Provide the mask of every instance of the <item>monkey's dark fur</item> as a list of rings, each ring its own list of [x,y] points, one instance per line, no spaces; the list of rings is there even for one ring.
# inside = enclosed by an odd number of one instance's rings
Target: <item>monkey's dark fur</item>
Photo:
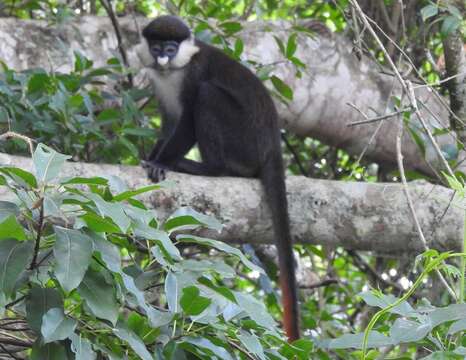
[[[273,102],[267,90],[262,83],[249,69],[232,59],[216,48],[197,40],[192,43],[199,49],[183,68],[171,69],[165,73],[181,72],[179,92],[175,92],[181,106],[181,113],[176,113],[165,98],[159,97],[163,123],[163,138],[158,141],[148,159],[149,173],[152,179],[159,181],[162,168],[196,175],[217,176],[231,176],[259,178],[263,184],[268,205],[271,211],[276,242],[279,258],[280,279],[284,309],[284,325],[289,340],[299,339],[298,311],[294,262],[288,215],[284,173],[277,113]],[[182,41],[190,36],[190,31],[180,19],[170,16],[162,16],[152,21],[143,31],[149,47],[157,40],[171,40]],[[183,158],[186,154],[197,142],[203,162],[196,162]],[[165,71],[154,63],[152,69],[159,79],[164,79]],[[164,91],[155,79],[155,92]]]

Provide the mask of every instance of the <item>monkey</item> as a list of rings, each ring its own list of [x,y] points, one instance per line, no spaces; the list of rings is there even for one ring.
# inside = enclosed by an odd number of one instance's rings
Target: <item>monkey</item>
[[[260,179],[271,214],[275,239],[279,257],[279,276],[283,306],[283,326],[290,342],[299,338],[298,306],[294,260],[286,195],[285,178],[277,111],[268,90],[252,71],[215,47],[194,38],[189,27],[178,16],[164,15],[153,19],[142,31],[146,52],[144,63],[153,82],[155,96],[159,104],[162,120],[162,136],[156,143],[144,165],[151,180],[156,182],[163,179],[167,170],[206,176],[231,176]],[[193,161],[185,158],[186,153],[197,143],[202,161]]]

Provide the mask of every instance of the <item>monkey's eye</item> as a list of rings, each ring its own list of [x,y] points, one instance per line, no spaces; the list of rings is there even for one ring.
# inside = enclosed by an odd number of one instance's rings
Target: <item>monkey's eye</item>
[[[175,55],[177,52],[177,46],[172,44],[171,44],[164,46],[164,52],[167,56],[171,57]]]
[[[153,45],[150,49],[151,53],[155,56],[158,56],[162,51],[162,47],[159,45]]]

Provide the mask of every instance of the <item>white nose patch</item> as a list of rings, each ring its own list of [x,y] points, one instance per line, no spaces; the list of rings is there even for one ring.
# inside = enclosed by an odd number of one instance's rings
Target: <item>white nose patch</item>
[[[159,65],[164,66],[168,63],[169,59],[167,56],[162,56],[164,57],[159,57],[158,56],[157,61]]]

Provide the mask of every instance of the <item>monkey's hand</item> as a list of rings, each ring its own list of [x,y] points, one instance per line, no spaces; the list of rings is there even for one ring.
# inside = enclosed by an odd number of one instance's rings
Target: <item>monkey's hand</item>
[[[166,172],[168,169],[164,166],[160,164],[150,161],[144,161],[144,160],[140,162],[142,166],[146,171],[149,178],[149,179],[156,183],[164,180],[166,176]]]

